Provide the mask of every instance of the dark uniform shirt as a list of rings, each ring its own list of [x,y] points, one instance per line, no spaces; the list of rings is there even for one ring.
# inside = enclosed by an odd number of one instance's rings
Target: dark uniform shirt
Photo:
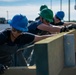
[[[14,44],[22,45],[29,44],[31,41],[32,43],[35,37],[33,34],[27,33],[23,33],[19,36],[16,38],[14,42],[12,42],[10,36],[11,30],[6,30],[2,32],[0,32],[0,45],[5,44],[3,43],[7,43],[9,45],[16,45]]]
[[[1,32],[0,33],[0,64],[6,65],[10,66],[10,65],[12,61],[12,56],[11,55],[15,53],[16,51],[17,53],[17,50],[21,47],[19,46],[23,46],[27,44],[32,43],[35,37],[33,34],[27,33],[23,33],[19,36],[16,38],[14,42],[12,42],[10,36],[11,30],[7,30],[9,29],[5,30]]]
[[[63,22],[55,23],[53,19],[53,22],[49,23],[56,26],[61,26],[65,23]]]
[[[29,32],[28,30],[28,32],[38,35],[43,35],[47,34],[47,31],[44,31],[37,28],[38,26],[42,24],[43,23],[39,20],[40,21],[35,21],[31,23],[28,27]]]

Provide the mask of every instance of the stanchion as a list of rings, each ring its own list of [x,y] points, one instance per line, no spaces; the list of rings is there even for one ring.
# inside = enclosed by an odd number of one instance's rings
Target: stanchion
[[[75,66],[75,45],[74,38],[74,34],[67,34],[65,35],[64,36],[64,63],[65,67],[71,67]]]

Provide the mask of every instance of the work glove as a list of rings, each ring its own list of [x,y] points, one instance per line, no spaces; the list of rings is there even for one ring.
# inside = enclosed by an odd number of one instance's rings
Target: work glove
[[[60,33],[63,32],[68,32],[69,31],[68,27],[64,26],[65,27],[61,28]]]
[[[1,64],[0,65],[0,74],[3,74],[8,67]]]
[[[72,24],[73,29],[76,29],[76,24]]]
[[[71,24],[73,25],[68,25],[67,27],[69,30],[76,29],[76,24]]]
[[[74,26],[73,25],[69,25],[66,27],[70,30],[74,29]]]

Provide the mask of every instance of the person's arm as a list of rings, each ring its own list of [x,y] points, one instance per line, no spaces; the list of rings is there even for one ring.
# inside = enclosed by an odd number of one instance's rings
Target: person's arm
[[[49,35],[45,35],[39,36],[40,35],[35,35],[34,42],[36,42],[49,37],[55,36],[57,34],[53,34]]]
[[[59,33],[62,27],[58,26],[54,26],[50,25],[50,26],[43,24],[42,24],[37,27],[37,28],[41,30],[50,32],[51,33],[57,33],[55,32]]]
[[[25,44],[33,43],[39,41],[48,37],[52,37],[53,36],[57,34],[44,35],[39,35],[41,36],[29,33],[27,33],[22,35],[21,34],[22,43]]]
[[[76,25],[76,23],[74,22],[64,22],[63,26],[64,25],[65,26],[72,25],[72,24]]]

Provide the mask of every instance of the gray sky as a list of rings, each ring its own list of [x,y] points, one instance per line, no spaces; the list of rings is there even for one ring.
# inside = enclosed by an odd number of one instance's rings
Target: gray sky
[[[58,11],[60,10],[60,0],[5,0],[0,0],[0,17],[5,17],[7,20],[7,18],[10,19],[16,14],[21,14],[26,15],[28,19],[33,19],[34,20],[38,15],[40,6],[43,4],[47,4],[46,5],[53,10],[54,14]],[[64,20],[68,20],[68,0],[62,0],[62,9],[65,13],[65,17]],[[74,10],[75,2],[75,0],[70,0],[71,2],[70,6],[71,10],[71,15],[70,13],[71,20],[76,20],[76,10]],[[51,1],[52,1],[52,8],[51,5]]]

